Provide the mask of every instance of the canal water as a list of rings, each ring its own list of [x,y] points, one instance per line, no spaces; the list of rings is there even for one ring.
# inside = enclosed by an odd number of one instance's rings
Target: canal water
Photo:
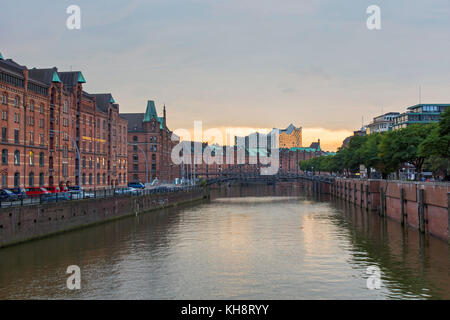
[[[295,185],[281,186],[261,186],[227,187],[212,191],[212,201],[153,212],[7,248],[0,249],[0,299],[251,299],[450,299],[450,268],[449,247],[446,242],[430,237],[425,238],[413,229],[403,229],[399,223],[384,219],[336,199],[311,197]],[[81,290],[67,290],[67,268],[72,264],[81,268]],[[380,270],[380,288],[371,290],[367,287],[368,267]]]

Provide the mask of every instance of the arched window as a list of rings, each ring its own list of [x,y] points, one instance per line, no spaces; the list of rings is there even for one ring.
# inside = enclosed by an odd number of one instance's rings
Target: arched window
[[[20,186],[20,173],[18,172],[17,171],[14,175],[14,187],[17,188]]]
[[[92,185],[93,183],[92,179],[93,177],[91,173],[89,175],[89,185]]]
[[[138,141],[138,137],[137,136],[133,136],[133,141],[136,142]]]
[[[34,153],[35,152],[31,151],[29,153],[29,165],[32,166],[34,165]]]
[[[85,185],[86,183],[86,176],[84,172],[82,175],[82,184]]]
[[[118,183],[120,184],[123,182],[121,181],[122,179],[121,180],[122,176],[119,172]]]
[[[40,187],[44,186],[44,173],[41,172],[39,175],[39,185]]]
[[[34,112],[34,102],[35,101],[31,100],[29,106],[29,110],[30,112]]]
[[[86,166],[86,159],[84,156],[82,159],[82,168],[85,168]]]
[[[101,174],[97,173],[97,184],[100,185],[101,183],[100,175]]]
[[[31,172],[29,174],[29,186],[32,187],[34,186],[34,174],[35,173]]]
[[[20,105],[20,97],[18,96],[15,97],[14,105],[15,107],[19,107]]]
[[[92,169],[92,159],[90,156],[89,161],[89,168]]]
[[[152,160],[155,161],[156,161],[156,154],[152,154]]]
[[[14,154],[14,164],[16,165],[20,165],[20,151],[16,150]]]
[[[42,151],[39,155],[39,166],[42,167],[44,166],[44,154]]]
[[[3,149],[2,152],[2,163],[3,165],[7,165],[8,161],[8,151],[7,149]]]
[[[106,175],[107,174],[103,173],[103,184],[106,184]]]

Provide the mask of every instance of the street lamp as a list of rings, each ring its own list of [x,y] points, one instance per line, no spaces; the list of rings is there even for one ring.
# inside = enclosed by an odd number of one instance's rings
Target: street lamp
[[[148,178],[148,174],[149,170],[148,169],[148,160],[146,154],[140,146],[136,143],[127,143],[130,145],[136,146],[143,154],[144,155],[146,170],[146,182],[148,185],[149,181]],[[149,142],[148,144],[150,144]]]
[[[75,146],[77,152],[78,162],[78,185],[81,185],[80,181],[81,177],[81,159],[79,149],[75,141],[71,135],[66,132],[64,132],[57,130],[50,130],[50,133],[63,133],[67,134],[72,141],[72,142]]]

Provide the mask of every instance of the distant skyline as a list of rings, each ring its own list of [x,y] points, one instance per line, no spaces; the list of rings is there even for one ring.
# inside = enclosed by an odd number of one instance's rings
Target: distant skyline
[[[423,103],[450,103],[450,20],[450,2],[446,0],[349,1],[333,0],[300,1],[248,0],[174,0],[44,1],[34,2],[19,0],[2,3],[1,35],[0,51],[3,55],[29,67],[56,67],[60,70],[81,70],[86,78],[85,90],[89,92],[111,92],[123,112],[144,112],[147,100],[155,100],[161,114],[163,104],[167,106],[168,124],[171,129],[184,128],[192,130],[194,120],[202,120],[206,128],[242,128],[249,131],[258,129],[285,128],[291,123],[303,127],[304,146],[320,139],[324,149],[335,150],[345,137],[361,127],[363,116],[365,125],[382,112],[401,111],[419,102],[419,85]],[[382,30],[369,31],[366,26],[366,8],[373,3],[381,8]],[[81,8],[81,30],[67,30],[66,25],[66,8],[73,3]]]

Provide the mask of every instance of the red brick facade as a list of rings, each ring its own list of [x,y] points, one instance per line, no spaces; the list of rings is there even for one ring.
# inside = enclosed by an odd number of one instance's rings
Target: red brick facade
[[[162,182],[173,182],[175,178],[180,177],[180,168],[171,161],[171,156],[172,148],[178,143],[171,140],[172,133],[168,128],[166,124],[166,112],[164,106],[163,117],[158,117],[153,101],[149,101],[147,107],[146,113],[133,113],[121,114],[122,117],[128,121],[128,171],[129,181],[145,183],[150,182],[156,179]]]
[[[0,167],[2,188],[41,186],[81,185],[88,188],[93,187],[101,188],[113,185],[127,185],[127,150],[126,146],[127,136],[127,121],[119,116],[119,106],[114,101],[111,94],[89,94],[83,90],[84,78],[80,71],[59,72],[57,68],[41,69],[29,69],[9,59],[5,60],[0,59],[0,106],[2,114],[0,122],[1,129],[0,146],[2,153]],[[80,162],[77,153],[77,146],[80,153]]]

